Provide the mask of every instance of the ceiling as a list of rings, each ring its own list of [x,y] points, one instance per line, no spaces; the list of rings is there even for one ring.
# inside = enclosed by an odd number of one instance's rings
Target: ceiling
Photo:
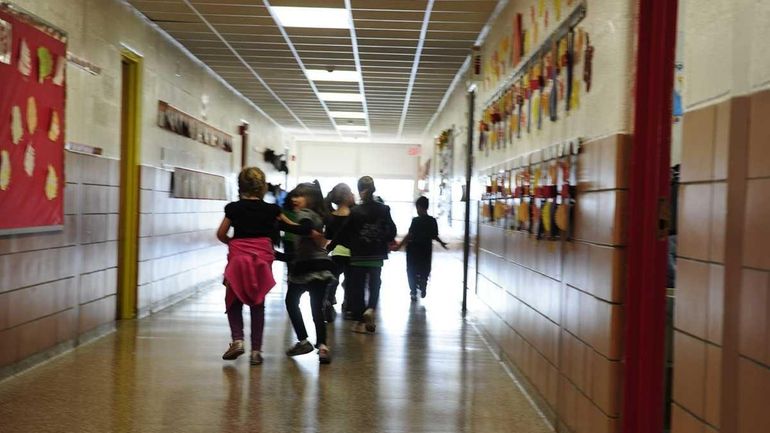
[[[352,134],[341,130],[337,126],[358,126],[369,131],[357,133],[380,139],[416,139],[422,135],[474,43],[498,4],[498,0],[128,0],[132,5],[182,44],[192,53],[259,107],[276,123],[296,134],[342,136]],[[273,18],[268,6],[287,6],[348,8],[353,18],[353,29],[329,29],[280,26]],[[362,82],[309,81],[303,70],[328,68],[361,72]],[[363,93],[365,102],[324,102],[317,95],[322,92]],[[329,113],[338,111],[365,112],[364,119],[332,118]]]

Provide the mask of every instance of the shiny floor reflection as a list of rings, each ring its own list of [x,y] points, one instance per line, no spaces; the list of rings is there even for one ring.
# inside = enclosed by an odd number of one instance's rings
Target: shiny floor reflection
[[[205,292],[150,318],[122,324],[115,333],[0,384],[0,432],[22,432],[506,432],[538,433],[549,431],[489,351],[470,323],[460,318],[459,309],[462,264],[454,257],[437,254],[428,297],[415,304],[410,304],[402,254],[395,254],[383,270],[383,288],[376,335],[353,334],[341,317],[329,328],[334,360],[330,366],[319,366],[315,353],[289,359],[282,352],[295,340],[284,309],[282,286],[272,290],[267,302],[263,366],[250,367],[247,355],[232,363],[220,359],[230,339],[223,307],[223,289]],[[307,296],[302,301],[309,332],[312,328]]]

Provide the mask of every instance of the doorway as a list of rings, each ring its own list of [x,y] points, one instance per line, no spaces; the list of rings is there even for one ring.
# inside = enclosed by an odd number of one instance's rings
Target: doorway
[[[137,317],[138,236],[139,218],[139,164],[141,103],[141,81],[142,57],[133,51],[125,50],[121,54],[121,76],[122,80],[121,103],[121,135],[120,180],[119,226],[118,243],[118,286],[117,319],[132,319]]]

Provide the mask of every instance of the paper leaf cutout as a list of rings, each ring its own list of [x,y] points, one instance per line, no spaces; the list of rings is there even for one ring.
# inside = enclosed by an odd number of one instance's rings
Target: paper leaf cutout
[[[52,200],[56,198],[58,194],[58,177],[56,172],[52,165],[48,164],[48,172],[45,185],[45,195],[48,200]]]
[[[17,145],[21,140],[23,136],[24,132],[21,110],[19,106],[13,106],[11,113],[12,117],[11,122],[11,126],[12,142]]]
[[[60,126],[60,122],[58,112],[54,111],[52,115],[51,123],[49,128],[48,137],[50,141],[55,142],[57,141],[60,135],[61,131]]]
[[[49,77],[53,70],[53,60],[50,51],[45,47],[39,47],[37,50],[39,61],[39,76],[38,78],[40,83],[43,83],[45,79]]]
[[[35,163],[35,150],[31,143],[29,143],[26,148],[24,158],[24,169],[26,174],[31,177],[33,175]]]
[[[65,72],[67,60],[64,56],[58,56],[57,59],[55,73],[52,81],[55,85],[59,86],[63,86],[64,82]]]
[[[28,131],[30,135],[34,134],[36,130],[38,122],[38,114],[35,97],[29,97],[27,101],[27,123]]]
[[[0,190],[7,191],[10,181],[11,171],[11,167],[9,155],[8,151],[4,150],[0,152]]]
[[[21,74],[25,76],[30,76],[32,69],[32,61],[31,52],[26,40],[22,39],[21,44],[19,60],[18,69]]]

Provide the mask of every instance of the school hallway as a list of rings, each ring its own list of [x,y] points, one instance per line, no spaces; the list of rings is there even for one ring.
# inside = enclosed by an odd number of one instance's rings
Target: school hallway
[[[214,287],[148,318],[120,323],[118,331],[0,383],[0,429],[3,433],[24,432],[437,432],[509,432],[538,433],[550,430],[482,339],[472,320],[460,317],[462,265],[454,252],[437,254],[427,298],[410,304],[402,254],[394,254],[383,270],[383,285],[376,335],[352,334],[351,323],[339,317],[329,328],[334,359],[331,365],[320,366],[315,352],[292,359],[283,352],[295,339],[283,304],[284,282],[267,296],[264,345],[265,363],[250,367],[247,353],[234,362],[220,359],[229,341],[229,331],[223,309],[224,288]],[[307,296],[303,296],[302,309],[313,341]]]

